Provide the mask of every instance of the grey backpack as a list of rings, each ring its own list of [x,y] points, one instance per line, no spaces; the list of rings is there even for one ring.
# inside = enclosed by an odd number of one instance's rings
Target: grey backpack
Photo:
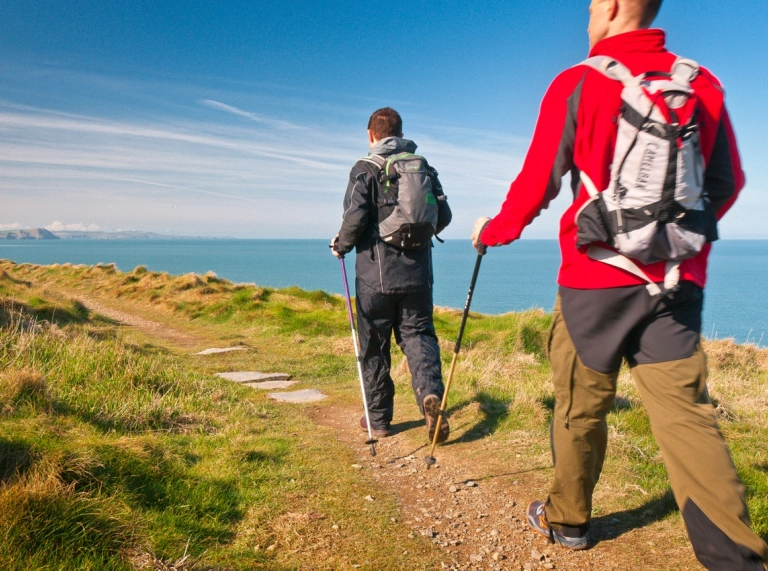
[[[431,238],[435,235],[438,219],[438,200],[445,200],[436,177],[436,173],[422,156],[405,152],[386,157],[372,155],[362,160],[375,164],[378,168],[378,180],[376,202],[378,210],[378,234],[381,240],[400,249],[408,250],[419,249],[429,245]]]
[[[697,121],[697,99],[690,84],[699,72],[699,65],[691,60],[678,58],[669,73],[651,72],[635,76],[623,64],[609,57],[598,56],[585,60],[584,64],[623,84],[621,109],[609,187],[600,192],[585,171],[580,173],[581,180],[590,197],[576,215],[577,246],[590,246],[587,255],[626,270],[646,280],[652,295],[664,294],[677,288],[680,262],[698,254],[706,243],[717,239],[715,214],[703,189],[704,164]],[[646,264],[667,261],[666,279],[663,288],[652,282],[633,260]],[[617,252],[594,246],[600,243],[610,244]]]

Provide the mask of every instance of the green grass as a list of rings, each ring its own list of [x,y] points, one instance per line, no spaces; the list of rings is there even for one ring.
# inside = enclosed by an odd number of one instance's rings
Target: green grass
[[[45,268],[1,263],[0,290],[7,300],[0,340],[0,474],[3,478],[0,511],[37,540],[34,548],[20,538],[0,547],[0,567],[8,568],[32,558],[51,568],[120,568],[136,553],[150,553],[169,563],[189,554],[200,569],[303,568],[334,568],[367,560],[380,569],[439,567],[439,553],[388,520],[398,514],[394,497],[364,511],[357,500],[376,487],[348,469],[355,458],[325,430],[289,408],[274,407],[260,394],[213,379],[209,374],[221,370],[284,370],[331,395],[333,403],[358,405],[356,373],[343,298],[325,293],[232,284],[213,275],[174,277],[140,268],[123,275],[110,266]],[[549,467],[549,424],[554,403],[546,345],[551,316],[541,310],[498,316],[470,315],[449,403],[451,425],[465,431],[460,453],[468,463],[504,466],[515,463],[540,468],[540,482],[545,482]],[[745,484],[754,530],[768,537],[768,351],[719,341],[706,343],[711,372],[709,390],[718,406],[720,425]],[[609,419],[610,435],[608,457],[595,500],[595,516],[624,512],[641,528],[660,520],[679,518],[659,452],[636,388],[625,370],[619,379],[618,398]],[[205,336],[214,347],[222,342],[245,342],[252,350],[197,360],[152,346],[152,339],[121,338],[108,322],[77,308],[66,296],[50,298],[48,290],[73,291],[115,301],[131,311]],[[83,542],[60,548],[54,539],[66,526],[36,529],[46,521],[4,508],[10,497],[21,497],[41,487],[55,499],[57,519],[96,517],[83,534],[65,540]],[[417,418],[404,357],[394,348],[393,375],[397,388],[396,409],[407,418]],[[461,312],[439,309],[435,316],[445,370],[449,365]],[[382,553],[373,536],[422,556],[405,564],[394,554]],[[496,445],[491,454],[476,442],[489,437]],[[68,556],[77,552],[77,565],[58,567]]]
[[[376,490],[349,466],[356,461],[350,452],[302,415],[270,405],[260,393],[209,377],[188,364],[188,358],[140,347],[116,337],[106,338],[91,335],[87,324],[56,325],[42,319],[35,307],[45,312],[56,304],[43,297],[26,304],[6,301],[1,310],[4,325],[0,331],[0,517],[0,569],[132,569],[143,554],[170,563],[187,557],[187,567],[205,569],[298,569],[317,558],[314,568],[334,568],[365,560],[377,561],[381,568],[399,568],[398,554],[380,553],[374,534],[384,532],[417,553],[416,567],[430,566],[434,556],[422,538],[410,539],[389,520],[397,513],[394,498],[363,507],[359,498]],[[297,532],[312,541],[307,545],[297,542]]]

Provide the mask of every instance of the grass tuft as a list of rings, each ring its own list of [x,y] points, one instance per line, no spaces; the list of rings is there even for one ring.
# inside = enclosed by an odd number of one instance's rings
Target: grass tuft
[[[2,415],[13,415],[18,409],[28,407],[39,411],[48,409],[50,405],[50,397],[47,384],[41,374],[28,370],[10,370],[0,373],[0,410]]]
[[[126,548],[136,545],[139,531],[127,507],[121,503],[76,492],[73,488],[56,481],[30,478],[0,487],[0,528],[5,531],[0,547],[0,566],[5,569],[56,569],[127,570],[132,568],[121,555]]]

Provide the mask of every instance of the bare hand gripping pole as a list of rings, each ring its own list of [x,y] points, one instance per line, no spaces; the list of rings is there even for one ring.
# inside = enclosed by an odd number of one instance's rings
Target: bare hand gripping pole
[[[441,424],[447,407],[448,396],[459,352],[473,294],[481,263],[483,253],[478,253],[463,313],[457,340],[455,346],[439,414],[429,455],[424,458],[428,468],[436,463],[434,456],[434,452],[437,442]]]
[[[371,455],[376,456],[375,444],[377,443],[372,434],[367,401],[366,392],[363,379],[362,364],[357,338],[352,308],[344,257],[340,257],[340,262],[343,279],[349,320],[353,343],[356,358],[358,374],[360,382],[368,435],[369,439],[365,442],[370,446]]]

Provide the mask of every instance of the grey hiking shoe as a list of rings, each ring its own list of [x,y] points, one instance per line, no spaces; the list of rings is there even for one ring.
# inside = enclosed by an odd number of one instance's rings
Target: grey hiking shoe
[[[385,428],[380,428],[372,427],[371,432],[372,436],[376,438],[384,438],[390,436],[391,432],[388,426]],[[360,426],[361,430],[367,432],[368,428],[365,415],[360,420]]]
[[[551,527],[547,520],[545,510],[545,503],[539,500],[535,500],[529,504],[526,511],[527,519],[531,528],[546,538],[552,543],[557,543],[566,548],[573,551],[583,550],[589,547],[588,533],[577,537],[568,537],[558,530]]]
[[[429,441],[433,441],[438,418],[440,413],[441,403],[440,399],[435,395],[427,395],[423,401],[423,407]],[[437,439],[437,443],[445,442],[449,438],[450,428],[447,420],[444,415],[440,424],[440,428]]]

